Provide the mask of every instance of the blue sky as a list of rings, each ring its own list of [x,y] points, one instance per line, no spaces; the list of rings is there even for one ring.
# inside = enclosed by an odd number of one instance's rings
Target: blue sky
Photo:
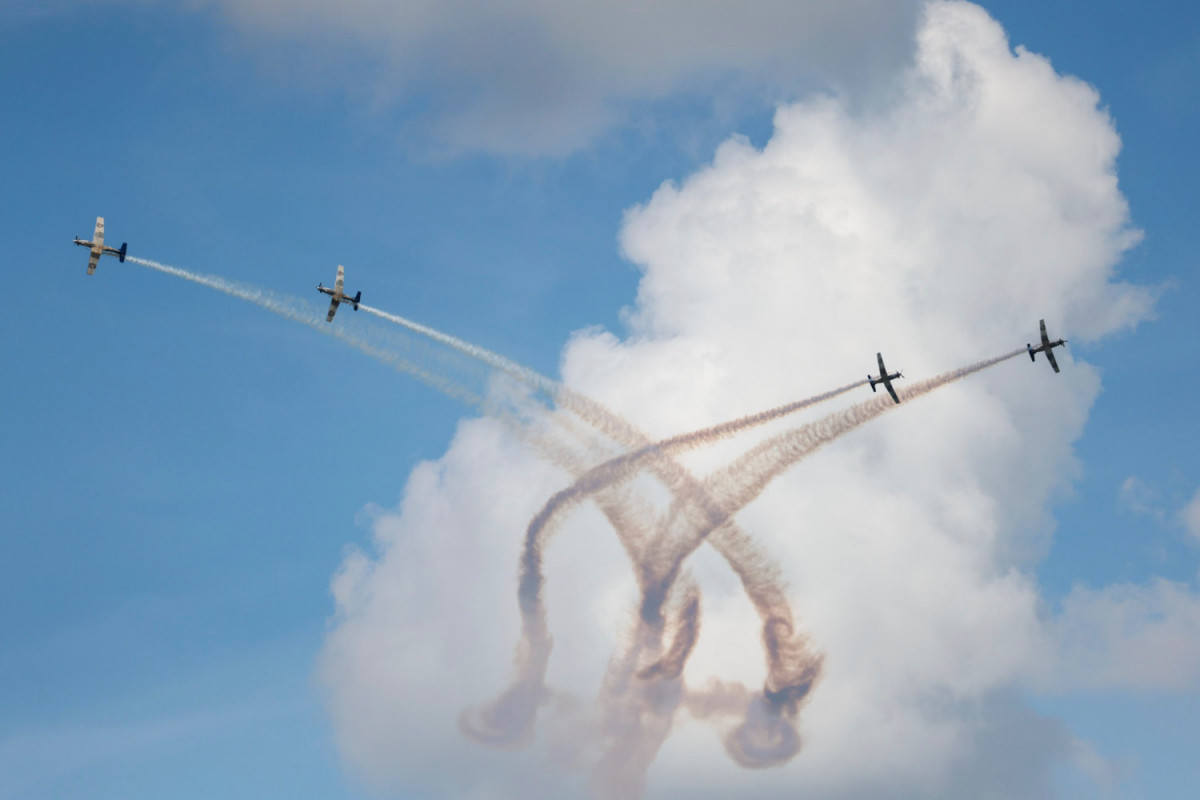
[[[710,92],[704,81],[632,104],[635,110],[564,156],[431,151],[428,132],[414,146],[408,133],[429,116],[427,94],[395,94],[376,83],[376,60],[331,57],[236,26],[219,4],[186,11],[172,3],[61,4],[39,16],[0,4],[0,212],[5,220],[10,301],[2,325],[6,445],[0,452],[3,602],[0,613],[0,797],[365,797],[362,778],[341,763],[314,666],[334,614],[329,584],[350,545],[366,545],[372,504],[394,507],[414,464],[441,456],[469,409],[337,342],[220,294],[107,258],[91,280],[70,235],[88,236],[97,213],[106,217],[109,244],[128,241],[131,253],[303,296],[341,264],[365,301],[452,333],[555,377],[571,332],[597,325],[623,334],[622,309],[635,301],[639,275],[617,246],[624,211],[709,162],[718,143],[739,132],[759,147],[770,137],[773,100],[801,99],[810,88]],[[1200,487],[1200,440],[1194,420],[1200,358],[1194,186],[1200,185],[1200,10],[1158,0],[1144,4],[985,2],[1012,39],[1096,87],[1122,138],[1119,183],[1144,238],[1120,263],[1123,279],[1161,288],[1156,319],[1074,352],[1100,370],[1103,388],[1075,445],[1079,478],[1052,502],[1055,537],[1033,574],[1051,608],[1079,584],[1145,583],[1157,576],[1196,586],[1200,540],[1188,536],[1178,516]],[[1182,691],[1103,690],[1037,694],[1030,701],[1122,767],[1121,797],[1178,798],[1199,781],[1200,691],[1194,682]]]

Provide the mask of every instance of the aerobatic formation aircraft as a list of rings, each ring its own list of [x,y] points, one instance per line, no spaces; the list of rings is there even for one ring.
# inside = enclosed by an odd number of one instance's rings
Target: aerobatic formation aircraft
[[[1027,350],[1032,361],[1036,362],[1035,354],[1039,352],[1044,352],[1055,373],[1061,372],[1059,366],[1052,351],[1054,347],[1064,346],[1068,340],[1061,339],[1051,342],[1048,336],[1044,318],[1040,322],[1040,328],[1041,344],[1036,348],[1027,343]]]
[[[327,323],[332,321],[341,302],[345,301],[351,304],[356,312],[361,298],[361,291],[352,297],[344,292],[344,266],[338,265],[334,288],[324,287],[320,282],[317,287],[318,291],[331,296],[331,302],[327,317]]]
[[[120,262],[125,262],[127,243],[123,243],[120,249],[104,246],[104,217],[97,217],[92,241],[82,240],[77,237],[74,238],[74,244],[90,248],[88,267],[88,275],[94,274],[100,258],[104,253],[116,255]]]
[[[901,403],[892,384],[892,380],[899,378],[903,378],[902,372],[898,371],[894,373],[889,374],[884,364],[881,353],[877,353],[877,360],[880,373],[878,377],[868,375],[868,379],[873,392],[877,391],[876,385],[882,383],[896,404]]]

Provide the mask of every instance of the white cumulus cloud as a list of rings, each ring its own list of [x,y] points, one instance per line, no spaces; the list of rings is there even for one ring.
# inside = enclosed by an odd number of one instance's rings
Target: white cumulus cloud
[[[1010,47],[1001,28],[977,5],[937,2],[928,6],[900,92],[864,109],[822,95],[778,109],[773,136],[761,151],[736,136],[720,147],[711,164],[626,213],[620,245],[644,273],[625,337],[588,330],[571,339],[561,359],[564,381],[659,438],[811,395],[865,376],[879,351],[911,381],[1024,346],[1044,317],[1054,334],[1087,341],[1131,326],[1150,311],[1151,293],[1119,281],[1114,270],[1136,240],[1114,170],[1120,142],[1094,88],[1056,73],[1044,57]],[[1068,688],[1102,685],[1179,686],[1195,679],[1196,594],[1177,584],[1079,591],[1050,619],[1030,573],[1052,529],[1046,503],[1076,472],[1072,450],[1100,384],[1096,370],[1061,350],[1062,374],[1020,356],[905,404],[797,463],[736,516],[739,524],[779,567],[798,621],[824,659],[822,676],[799,715],[799,755],[771,769],[744,770],[725,754],[731,722],[679,710],[644,778],[649,797],[1038,797],[1051,795],[1053,771],[1063,762],[1094,770],[1094,758],[1061,724],[1026,709],[1019,694],[1034,685]],[[602,791],[615,749],[597,736],[610,659],[632,630],[638,601],[634,573],[607,520],[587,505],[568,516],[546,553],[548,627],[554,642],[533,738],[516,749],[489,748],[462,735],[460,713],[495,699],[511,680],[520,631],[515,572],[528,520],[571,476],[497,419],[464,421],[443,459],[416,468],[399,507],[377,517],[374,554],[352,553],[333,583],[339,612],[323,653],[322,674],[344,758],[374,785],[462,797],[561,797]],[[701,632],[683,675],[688,687],[762,686],[766,672],[757,616],[728,567],[705,546],[687,562],[701,590]],[[701,478],[765,437],[829,411],[822,407],[683,460]],[[665,491],[648,479],[631,487],[624,524],[636,531],[665,506]],[[1128,641],[1150,645],[1172,663],[1151,675],[1113,656]]]

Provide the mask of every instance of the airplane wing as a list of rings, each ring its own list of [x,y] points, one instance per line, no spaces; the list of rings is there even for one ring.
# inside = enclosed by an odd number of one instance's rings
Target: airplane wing
[[[335,291],[338,296],[343,295],[344,281],[344,269],[340,264],[337,269],[337,273],[335,281]]]
[[[885,381],[887,374],[887,370],[884,364],[881,353],[877,353],[877,360],[878,366],[880,373],[880,379]]]
[[[1047,352],[1049,352],[1049,346],[1050,342],[1044,320],[1043,318],[1040,322],[1040,332],[1042,345],[1047,348]]]
[[[340,303],[340,300],[335,296],[331,301],[326,321],[330,322],[333,320]],[[339,279],[341,277],[339,272]]]
[[[103,217],[97,217],[93,239],[93,246],[97,248],[103,248],[104,234],[104,221]]]
[[[886,372],[885,377],[883,382],[888,392],[896,404],[900,403],[899,399],[890,379],[886,378]]]
[[[1051,347],[1047,347],[1045,351],[1046,356],[1053,369],[1057,374],[1060,370]],[[1043,337],[1045,337],[1045,332],[1043,326]]]
[[[89,256],[87,274],[90,275],[94,274],[98,264],[99,258],[99,254],[94,250],[92,250]]]

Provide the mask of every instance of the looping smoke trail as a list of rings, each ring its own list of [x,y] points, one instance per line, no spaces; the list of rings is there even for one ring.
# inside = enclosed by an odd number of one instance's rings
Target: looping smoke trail
[[[579,492],[560,493],[547,504],[529,527],[521,558],[518,598],[523,620],[522,640],[518,648],[516,677],[510,687],[492,703],[480,709],[467,709],[460,718],[460,730],[479,741],[496,744],[528,741],[538,706],[546,696],[544,681],[552,641],[546,632],[545,611],[542,601],[542,550],[538,538],[553,531],[559,514],[588,494],[604,492],[635,471],[639,463],[649,459],[651,469],[673,494],[703,500],[704,488],[668,455],[673,452],[712,442],[846,392],[867,382],[862,380],[817,396],[655,444],[625,421],[593,401],[496,354],[398,316],[360,305],[361,309],[429,337],[496,368],[551,396],[559,406],[572,412],[621,445],[634,448],[634,452],[606,462],[577,481]],[[740,576],[764,622],[763,638],[769,662],[768,690],[786,683],[790,674],[821,662],[807,653],[807,640],[797,632],[781,587],[770,587],[769,576],[756,577],[737,559],[755,555],[747,537],[729,520],[726,524],[742,548],[717,546],[718,550]],[[651,572],[645,568],[634,532],[613,520],[616,503],[599,501],[635,565],[643,588],[643,634],[652,639],[662,635],[661,609],[675,584],[679,569],[650,586]],[[678,637],[665,661],[645,668],[646,678],[679,674],[695,641]],[[652,735],[641,750],[658,751]],[[721,513],[717,507],[709,506],[708,513],[714,519]],[[780,630],[793,632],[789,637],[781,636]]]
[[[764,695],[755,695],[750,700],[744,712],[744,721],[726,736],[725,747],[730,756],[741,766],[749,768],[766,768],[786,762],[799,752],[801,741],[794,722],[795,712],[781,712],[779,706]]]
[[[641,797],[648,769],[670,732],[676,711],[687,702],[689,695],[679,674],[698,637],[700,608],[698,587],[686,576],[679,581],[680,599],[673,607],[675,637],[666,654],[662,650],[665,622],[658,625],[639,624],[625,647],[618,650],[610,662],[599,699],[601,713],[598,737],[603,752],[592,772],[590,784],[594,796],[608,800]],[[656,667],[666,661],[679,662],[661,670]],[[654,672],[653,677],[643,678],[641,673],[648,669]],[[639,666],[652,661],[648,668]]]
[[[682,609],[676,622],[672,642],[666,653],[659,659],[636,673],[636,677],[641,681],[662,680],[673,680],[680,677],[687,660],[695,646],[700,631],[700,591],[694,583],[689,582],[683,590]]]
[[[680,435],[646,445],[594,467],[578,478],[574,484],[554,495],[531,521],[527,529],[521,558],[518,591],[518,601],[523,617],[545,615],[541,608],[544,579],[541,567],[545,545],[556,528],[561,515],[590,495],[632,478],[643,463],[650,459],[658,461],[667,456],[703,445],[709,444],[833,398],[866,384],[864,379],[827,392],[690,433]],[[673,583],[674,576],[668,576],[657,589],[647,594],[648,602],[643,602],[643,615],[649,623],[659,615],[657,605],[666,595],[666,587]],[[722,553],[747,586],[752,597],[758,594],[752,587],[756,584],[749,571],[731,557],[732,551]],[[790,612],[780,621],[777,603],[771,603],[772,609],[764,613],[764,621],[778,620],[791,628]],[[674,485],[684,481],[662,464],[656,466]],[[804,648],[790,647],[787,656]],[[773,647],[771,652],[782,653],[780,647]],[[768,583],[759,579],[758,584]]]
[[[704,489],[667,456],[675,452],[712,442],[839,395],[867,382],[857,382],[804,400],[656,443],[649,443],[587,471],[572,487],[553,496],[529,525],[521,558],[518,599],[524,622],[520,652],[536,652],[537,659],[518,658],[518,673],[512,685],[493,703],[474,716],[474,725],[464,716],[464,729],[478,740],[497,744],[495,734],[509,734],[509,744],[529,739],[546,667],[551,644],[544,631],[542,559],[545,542],[557,525],[562,512],[592,493],[603,494],[633,475],[645,460],[676,496],[696,497]],[[761,697],[771,697],[771,715],[748,716],[743,725],[742,748],[729,744],[731,755],[743,762],[751,759],[754,730],[780,731],[792,724],[792,735],[787,741],[800,741],[794,730],[794,717],[820,671],[821,658],[810,652],[808,640],[797,630],[777,572],[737,526],[728,521],[718,527],[729,532],[714,544],[742,581],[763,622],[763,640],[768,662],[768,678]],[[660,747],[670,725],[644,708],[656,682],[677,681],[698,637],[699,594],[685,604],[686,610],[668,652],[635,674],[641,682],[631,687],[628,674],[622,681],[610,681],[604,694],[611,725],[623,719],[624,741],[610,747],[595,774],[624,775],[623,781]],[[676,584],[677,569],[656,579],[640,549],[631,547],[622,536],[642,588],[641,623],[634,639],[646,642],[643,652],[658,649],[663,623],[661,609]],[[758,762],[788,758],[795,753],[776,749],[775,755],[757,757]],[[625,428],[623,441],[637,441]],[[624,782],[618,782],[622,792],[633,788]],[[504,717],[508,724],[495,724]]]
[[[479,709],[468,708],[461,713],[458,722],[460,732],[479,743],[504,748],[515,748],[527,745],[533,733],[536,711],[547,698],[545,678],[552,641],[545,629],[543,619],[543,628],[538,632],[528,632],[517,657],[517,673],[520,677],[505,690],[495,701]]]
[[[728,531],[731,516],[751,502],[776,476],[815,450],[897,406],[884,396],[858,404],[767,440],[704,481],[704,495],[694,499],[685,491],[679,492],[642,564],[646,571],[641,618],[645,627],[651,629],[685,559],[714,532],[723,531],[713,542],[724,553],[731,553],[730,563],[742,567],[750,577],[742,582],[753,599],[756,575],[739,551],[744,544],[736,531]],[[798,711],[820,676],[821,658],[809,654],[803,637],[797,637],[790,617],[772,616],[768,606],[756,604],[764,618],[764,640],[771,669],[767,687],[746,706],[744,721],[725,741],[730,756],[744,766],[770,766],[791,758],[798,751],[800,740],[794,724]],[[1025,352],[1019,350],[957,369],[906,388],[900,397],[910,401],[949,383]],[[764,602],[771,589],[758,596]],[[763,576],[769,587],[774,582]]]
[[[733,567],[762,622],[762,640],[767,662],[767,676],[763,691],[770,697],[793,697],[798,704],[819,677],[823,659],[812,650],[809,640],[797,626],[785,593],[779,569],[740,528],[726,524],[719,527],[710,536],[709,542]]]

